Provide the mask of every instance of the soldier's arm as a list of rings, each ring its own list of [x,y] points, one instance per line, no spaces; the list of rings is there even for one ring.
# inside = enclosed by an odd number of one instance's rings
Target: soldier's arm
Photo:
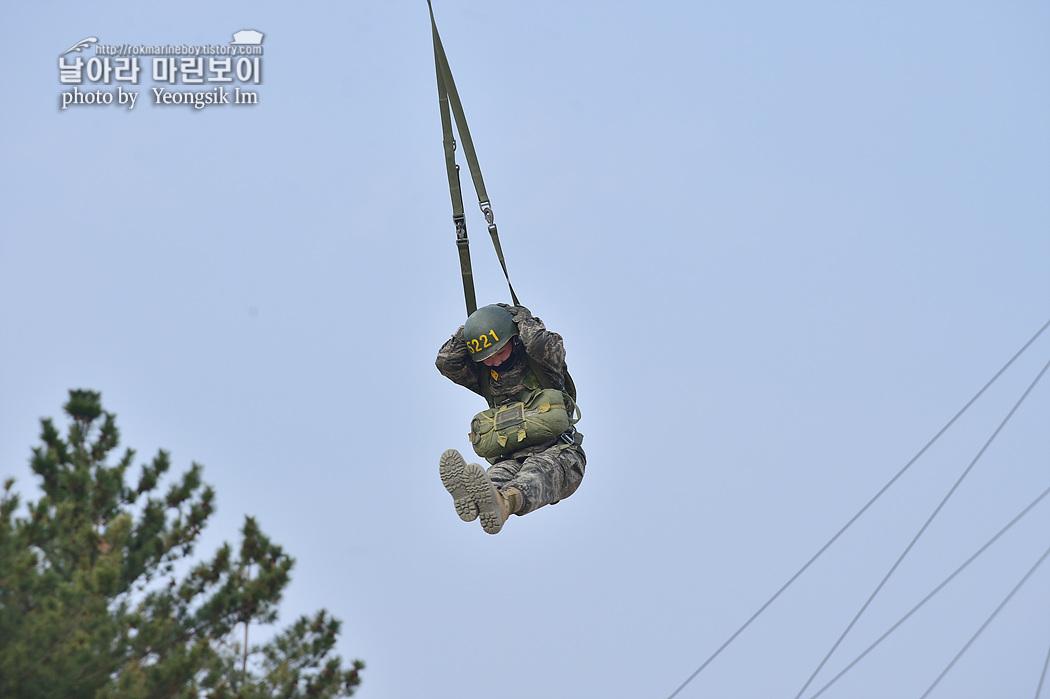
[[[529,358],[554,379],[561,383],[566,370],[565,351],[562,337],[557,333],[547,330],[542,320],[532,315],[530,311],[523,306],[507,306],[518,328],[521,341]]]
[[[452,381],[482,396],[477,371],[471,358],[463,337],[463,326],[460,326],[454,335],[441,346],[435,364],[441,374]]]

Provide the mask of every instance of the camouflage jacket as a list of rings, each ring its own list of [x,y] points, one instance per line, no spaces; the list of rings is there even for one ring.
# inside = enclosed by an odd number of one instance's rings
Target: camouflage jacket
[[[486,398],[490,408],[521,399],[523,393],[542,386],[544,381],[532,371],[543,372],[548,385],[566,393],[575,401],[575,389],[567,372],[564,344],[560,335],[547,330],[541,319],[534,317],[526,307],[498,304],[510,311],[519,331],[520,342],[516,342],[511,356],[501,372],[472,360],[463,337],[463,326],[439,349],[436,365],[441,374],[452,381]],[[516,458],[541,451],[550,445],[531,447],[512,454]],[[488,372],[488,382],[492,397],[486,397],[482,387],[482,371]]]

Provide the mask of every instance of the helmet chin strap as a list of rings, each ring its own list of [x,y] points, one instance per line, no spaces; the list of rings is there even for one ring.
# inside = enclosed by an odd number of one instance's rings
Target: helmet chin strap
[[[518,349],[519,345],[514,344],[511,352],[503,362],[493,368],[500,372],[505,371],[513,366],[518,360],[519,356]]]

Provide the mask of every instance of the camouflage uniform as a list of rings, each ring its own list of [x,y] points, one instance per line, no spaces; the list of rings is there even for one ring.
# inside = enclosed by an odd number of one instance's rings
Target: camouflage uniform
[[[511,357],[497,370],[473,361],[463,338],[463,325],[441,348],[435,361],[439,372],[448,379],[484,397],[481,371],[489,372],[488,383],[492,398],[488,400],[490,408],[521,399],[521,394],[542,386],[531,368],[544,373],[550,387],[572,393],[576,392],[567,373],[564,345],[561,336],[546,329],[542,321],[534,316],[524,307],[499,304],[510,311],[519,331]],[[521,495],[522,503],[516,514],[523,515],[568,497],[576,491],[584,475],[586,459],[582,446],[582,434],[571,431],[558,440],[525,448],[506,456],[488,459],[491,465],[487,472],[494,485],[501,489],[515,487]]]

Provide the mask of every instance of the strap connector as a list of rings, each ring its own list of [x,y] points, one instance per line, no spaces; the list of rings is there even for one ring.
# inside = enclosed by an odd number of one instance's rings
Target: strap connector
[[[494,224],[494,215],[492,211],[491,206],[489,201],[478,202],[481,210],[484,215],[486,220],[490,227]]]
[[[572,445],[575,440],[576,428],[573,424],[569,429],[564,432],[558,437],[557,441],[563,443],[567,445]]]
[[[453,217],[456,233],[457,245],[468,240],[467,235],[467,231],[465,219],[465,215],[461,214]]]

